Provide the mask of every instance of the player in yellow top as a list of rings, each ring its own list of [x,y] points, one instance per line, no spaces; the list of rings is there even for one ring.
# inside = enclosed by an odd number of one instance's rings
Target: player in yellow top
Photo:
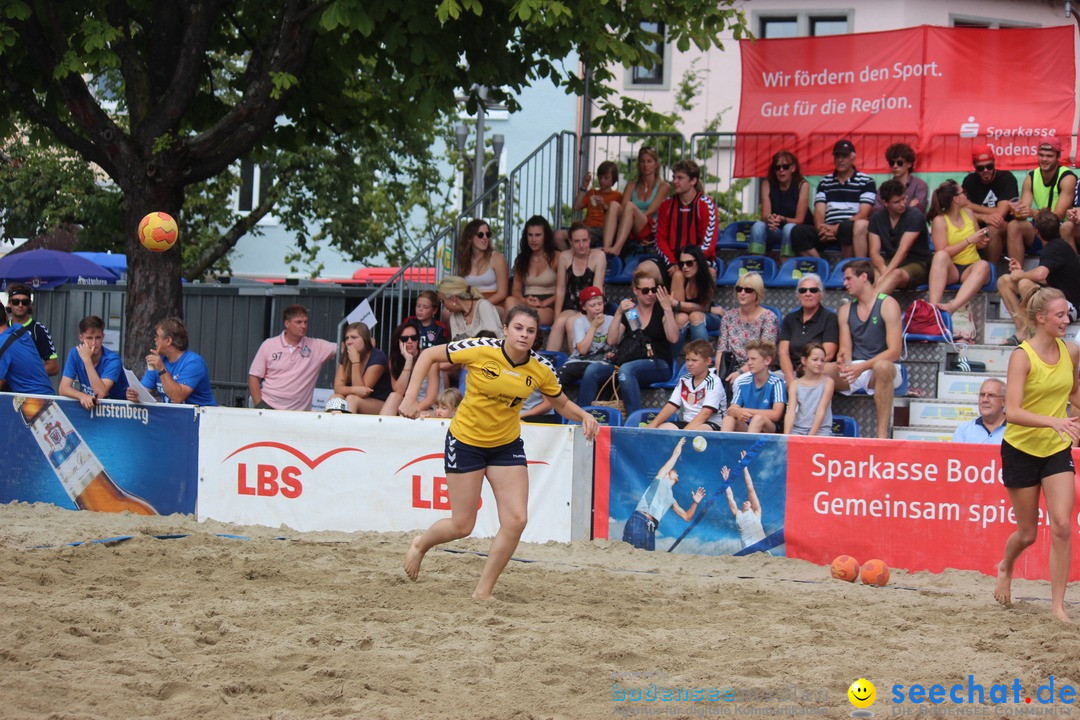
[[[549,361],[531,351],[539,329],[539,319],[535,310],[520,304],[509,311],[504,329],[505,339],[466,339],[426,349],[420,355],[398,414],[412,419],[418,416],[417,400],[422,381],[433,363],[460,363],[468,369],[466,391],[446,435],[445,469],[452,516],[435,522],[425,533],[414,538],[404,561],[406,575],[415,582],[425,553],[434,546],[470,535],[475,522],[485,474],[494,494],[500,523],[473,597],[482,600],[490,599],[496,581],[515,550],[527,521],[528,487],[527,462],[520,434],[520,405],[536,388],[548,397],[554,409],[565,417],[581,421],[586,440],[593,440],[600,429],[595,419],[565,396]]]
[[[1075,491],[1072,446],[1080,437],[1080,418],[1068,417],[1066,404],[1071,403],[1074,413],[1080,406],[1080,386],[1076,369],[1080,361],[1080,347],[1062,339],[1069,325],[1069,305],[1060,289],[1038,288],[1020,306],[1031,336],[1012,352],[1008,363],[1006,394],[1007,426],[1002,444],[1002,479],[1008,493],[1016,519],[1016,529],[1007,539],[994,593],[995,599],[1007,607],[1011,602],[1011,579],[1016,560],[1024,550],[1036,541],[1039,524],[1039,503],[1040,487],[1049,514],[1051,529],[1050,569],[1052,613],[1060,619],[1070,621],[1063,605],[1071,562],[1072,518]]]

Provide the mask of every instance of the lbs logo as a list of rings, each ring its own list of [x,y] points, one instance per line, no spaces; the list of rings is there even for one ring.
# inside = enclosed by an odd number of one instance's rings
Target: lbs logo
[[[411,507],[418,509],[451,510],[446,478],[442,473],[434,474],[421,474],[414,471],[411,475]],[[415,458],[398,469],[395,476],[407,468],[430,461],[442,461],[444,457],[443,453],[434,453]],[[482,507],[483,501],[481,497],[478,507]]]
[[[237,491],[238,495],[269,497],[280,495],[285,498],[294,499],[299,497],[303,491],[301,464],[312,470],[331,457],[346,452],[365,452],[357,448],[349,447],[335,448],[311,459],[300,450],[284,443],[265,441],[248,444],[230,453],[222,462],[226,461],[242,452],[257,448],[268,448],[281,450],[295,457],[300,464],[275,464],[264,462],[252,464],[241,462],[237,464]]]

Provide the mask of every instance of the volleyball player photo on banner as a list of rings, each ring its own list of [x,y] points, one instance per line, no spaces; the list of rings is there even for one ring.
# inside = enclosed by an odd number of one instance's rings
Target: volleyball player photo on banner
[[[713,555],[743,555],[761,551],[782,557],[785,553],[783,528],[786,499],[786,437],[636,429],[619,429],[611,432],[608,458],[597,457],[597,493],[602,493],[606,484],[608,503],[607,533],[610,540],[623,540],[636,548],[661,552]]]

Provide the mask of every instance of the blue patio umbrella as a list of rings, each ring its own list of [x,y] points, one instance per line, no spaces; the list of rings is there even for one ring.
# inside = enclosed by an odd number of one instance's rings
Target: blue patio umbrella
[[[127,273],[127,256],[122,253],[115,253],[84,251],[75,251],[73,254],[87,259],[116,274],[119,280],[124,280]]]
[[[65,284],[100,285],[115,284],[118,278],[114,273],[89,260],[67,252],[48,250],[33,250],[9,254],[0,259],[0,290],[6,290],[8,286],[14,283],[24,283],[35,289],[49,289]]]

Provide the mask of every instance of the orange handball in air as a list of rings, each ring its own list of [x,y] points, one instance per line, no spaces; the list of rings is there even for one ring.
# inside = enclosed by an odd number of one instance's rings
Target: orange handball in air
[[[878,559],[870,559],[862,566],[861,575],[862,582],[867,585],[880,586],[884,586],[888,583],[890,576],[890,572],[888,566],[882,561]]]
[[[849,582],[853,582],[859,577],[859,564],[856,559],[848,555],[840,555],[833,560],[831,566],[831,577]]]
[[[178,238],[178,227],[176,222],[169,214],[162,212],[150,212],[140,222],[138,228],[138,239],[145,248],[153,252],[165,252],[174,246]]]

